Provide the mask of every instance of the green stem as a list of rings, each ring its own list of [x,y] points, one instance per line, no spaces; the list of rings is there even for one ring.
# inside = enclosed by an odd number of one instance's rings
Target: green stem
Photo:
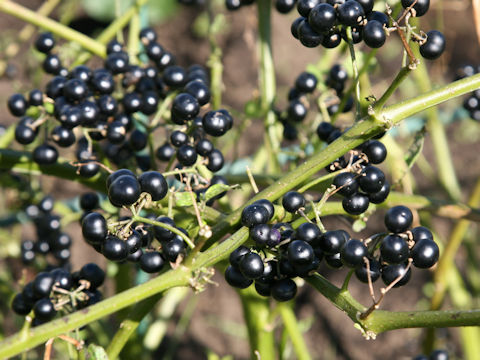
[[[49,31],[67,40],[76,42],[89,51],[101,57],[106,57],[106,50],[104,45],[97,41],[81,33],[59,23],[49,18],[16,3],[6,0],[2,0],[0,3],[0,11],[8,14],[36,26]]]
[[[257,0],[258,12],[258,29],[259,37],[258,42],[260,57],[259,77],[260,93],[260,100],[262,111],[265,114],[264,123],[266,130],[265,140],[267,141],[271,151],[273,152],[271,161],[267,163],[271,168],[269,172],[277,172],[279,168],[278,159],[277,155],[280,148],[280,141],[278,137],[276,116],[273,111],[273,104],[275,97],[276,90],[275,71],[272,52],[271,33],[271,0]]]
[[[361,100],[360,89],[359,74],[357,66],[356,56],[354,46],[351,27],[347,27],[346,32],[348,43],[349,50],[352,64],[353,74],[353,83],[355,88],[356,106],[356,115],[355,119],[358,120],[360,116],[360,108]]]
[[[309,352],[301,331],[298,326],[297,319],[293,310],[291,303],[279,303],[277,307],[282,318],[286,331],[292,342],[295,353],[297,359],[303,360],[307,360],[312,359]]]
[[[380,99],[376,101],[374,106],[375,110],[380,109],[384,106],[388,99],[392,96],[395,91],[400,85],[408,76],[412,70],[408,65],[401,69],[395,78],[387,89],[384,93],[380,98]]]
[[[4,134],[0,137],[0,149],[2,149],[7,148],[14,139],[15,135],[16,124],[12,124],[6,129]]]
[[[223,69],[222,58],[222,49],[218,46],[214,31],[213,30],[213,26],[215,22],[215,16],[212,8],[213,6],[212,1],[208,1],[207,13],[209,18],[208,35],[210,46],[210,55],[207,63],[210,69],[211,91],[211,101],[213,109],[217,109],[221,108],[222,100],[223,83],[222,78]]]
[[[89,179],[82,178],[76,174],[77,168],[71,165],[67,160],[59,158],[55,164],[41,166],[32,161],[31,152],[25,152],[6,149],[0,149],[0,168],[14,171],[20,173],[40,175],[43,174],[78,182],[98,191],[105,192],[105,183],[106,177],[104,173],[101,173]]]
[[[247,327],[250,345],[251,357],[252,359],[259,358],[263,360],[275,359],[275,345],[273,329],[269,323],[270,311],[268,298],[260,297],[251,286],[250,288],[240,291],[240,297],[242,302],[244,317]]]

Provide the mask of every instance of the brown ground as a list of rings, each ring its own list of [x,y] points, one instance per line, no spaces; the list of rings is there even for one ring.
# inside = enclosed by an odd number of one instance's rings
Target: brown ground
[[[296,309],[299,319],[310,325],[304,336],[314,359],[407,359],[418,353],[422,333],[418,330],[402,330],[380,335],[376,340],[366,341],[346,316],[332,306],[327,300],[307,286],[300,288]],[[196,310],[186,333],[181,339],[175,359],[206,359],[207,348],[220,355],[231,355],[236,359],[243,359],[249,356],[247,339],[240,336],[245,333],[240,302],[234,291],[226,284],[221,275],[217,274],[213,278],[220,286],[210,286],[201,294]],[[225,68],[224,75],[225,90],[223,103],[240,110],[256,91],[257,87],[255,32],[255,14],[253,9],[245,9],[235,14],[227,14],[228,32],[219,40],[223,50]],[[460,12],[450,8],[444,14],[448,51],[439,65],[433,69],[434,73],[448,79],[452,79],[454,70],[459,64],[479,62],[480,49],[474,35],[473,21],[470,16],[471,8],[466,1],[457,1],[456,5]],[[310,63],[318,61],[326,51],[302,48],[291,36],[289,28],[294,15],[281,16],[274,12],[272,33],[278,85],[282,100],[298,74]],[[195,10],[184,9],[178,15],[167,22],[158,26],[160,43],[175,54],[181,65],[190,65],[195,62],[204,64],[208,56],[208,43],[203,39],[196,38],[189,29],[195,18]],[[462,169],[458,176],[464,189],[470,189],[478,170],[478,151],[474,151],[469,136],[461,135],[466,126],[462,123],[449,127],[449,134],[455,134],[452,151],[457,169]],[[422,286],[429,277],[428,271],[414,271],[410,286],[394,291],[386,299],[381,308],[395,310],[409,310],[417,307],[422,296]],[[0,112],[6,114],[5,100],[11,92],[30,87],[20,83],[28,77],[23,68],[24,57],[14,60],[19,75],[13,79],[3,77],[0,81]],[[69,198],[78,194],[79,188],[69,183],[45,181],[45,192],[53,191],[58,198]],[[261,142],[260,123],[252,123],[241,145],[242,153],[248,153],[251,145]],[[85,247],[77,235],[74,249],[76,268],[87,259],[100,259],[94,251]],[[352,279],[351,289],[354,296],[364,304],[368,304],[370,300],[367,287]],[[2,29],[18,30],[22,24],[7,15],[0,15]],[[322,273],[339,285],[345,275],[345,270],[336,272],[323,268]],[[430,193],[429,184],[419,176],[420,193]],[[441,339],[457,338],[457,331],[439,332]],[[429,15],[427,29],[431,29],[439,18],[435,12]],[[370,234],[375,231],[382,218],[375,218],[370,221]],[[346,225],[334,219],[328,219],[325,225],[333,227]],[[447,232],[450,227],[448,222],[438,222],[439,228]],[[427,138],[426,157],[432,160],[430,143]],[[73,224],[68,230],[73,234],[79,234],[79,227]],[[10,123],[13,119],[5,114],[1,122]],[[159,352],[168,347],[168,342],[164,342]],[[393,69],[392,60],[384,63]],[[174,326],[169,327],[169,336],[173,334]],[[178,320],[181,314],[180,310],[173,319]],[[30,7],[34,1],[24,1]],[[380,50],[380,56],[390,56]]]

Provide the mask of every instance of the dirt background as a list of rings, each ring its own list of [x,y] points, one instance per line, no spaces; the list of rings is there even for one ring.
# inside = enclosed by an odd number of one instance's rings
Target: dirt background
[[[304,336],[314,359],[408,359],[419,353],[423,331],[414,329],[402,330],[379,335],[376,340],[366,341],[348,318],[308,286],[301,286],[296,304],[296,312],[305,329]],[[167,336],[153,358],[159,359],[174,341],[179,341],[174,359],[206,359],[208,349],[221,356],[232,355],[236,360],[249,358],[249,350],[240,301],[234,290],[227,285],[218,272],[213,279],[220,286],[209,286],[199,297],[196,309],[185,334],[178,338],[174,338],[175,327],[186,305],[183,301],[169,325]],[[252,6],[233,14],[225,14],[229,28],[218,40],[223,50],[224,70],[224,104],[239,110],[257,91],[257,58],[255,40],[256,14]],[[436,84],[453,79],[456,68],[465,63],[479,64],[480,48],[476,37],[470,2],[462,0],[450,3],[442,2],[444,10],[440,11],[441,1],[432,2],[433,10],[424,18],[422,28],[431,29],[442,22],[447,40],[447,53],[431,69]],[[284,104],[285,95],[296,77],[308,64],[317,62],[326,54],[324,49],[305,49],[290,35],[290,25],[296,14],[280,15],[273,11],[272,34],[280,104]],[[182,7],[177,14],[166,22],[157,26],[160,43],[175,54],[179,64],[187,66],[196,63],[205,64],[209,53],[209,43],[195,35],[191,29],[199,10]],[[452,141],[452,151],[462,188],[467,195],[477,175],[480,163],[478,159],[478,129],[465,135],[472,125],[470,120],[449,125],[448,134]],[[0,123],[10,124],[13,120],[6,110],[5,102],[11,92],[29,89],[30,69],[38,60],[29,58],[28,43],[21,45],[21,52],[9,63],[15,67],[15,77],[3,76],[0,80]],[[424,306],[422,288],[430,276],[428,271],[413,271],[413,278],[409,286],[393,291],[382,305],[382,309],[409,310]],[[390,53],[392,47],[379,50],[379,59],[386,71],[372,74],[374,89],[378,93],[386,83],[386,77],[392,78],[401,59]],[[46,180],[43,188],[60,199],[72,198],[85,189],[67,182]],[[77,268],[87,261],[104,262],[93,250],[84,246],[81,238],[75,236],[73,267]],[[262,142],[261,121],[252,123],[240,145],[243,154],[248,154],[253,145]],[[440,345],[444,344],[461,359],[457,330],[437,331]],[[353,278],[350,291],[361,302],[367,305],[370,301],[367,287]],[[11,34],[22,28],[23,24],[12,17],[0,14],[0,28]],[[323,266],[321,272],[338,286],[346,275],[346,270],[332,271]],[[419,175],[418,192],[424,194],[437,191]],[[334,217],[325,220],[327,228],[347,228],[345,222]],[[446,238],[452,224],[446,220],[433,219]],[[368,233],[374,233],[381,223],[381,216],[370,219]],[[431,162],[431,147],[428,137],[425,147],[426,156]],[[78,225],[69,225],[68,233],[79,234]],[[34,9],[40,1],[21,1],[29,7]],[[459,262],[465,256],[460,251]],[[12,320],[7,318],[6,324],[12,324]]]

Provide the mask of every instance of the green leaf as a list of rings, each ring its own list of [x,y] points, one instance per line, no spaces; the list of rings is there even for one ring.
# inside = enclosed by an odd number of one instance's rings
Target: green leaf
[[[175,195],[175,203],[177,206],[184,207],[191,206],[193,205],[192,198],[191,194],[188,192],[176,192]]]
[[[87,349],[87,353],[86,358],[88,360],[108,360],[108,357],[106,352],[104,348],[100,346],[94,344],[90,344]]]
[[[404,158],[407,165],[409,169],[413,166],[418,158],[418,156],[422,153],[425,136],[426,130],[424,126],[421,130],[416,133],[413,143],[408,150]]]
[[[230,189],[230,186],[229,186],[225,184],[215,184],[211,186],[210,186],[205,193],[204,196],[207,201],[217,196]]]

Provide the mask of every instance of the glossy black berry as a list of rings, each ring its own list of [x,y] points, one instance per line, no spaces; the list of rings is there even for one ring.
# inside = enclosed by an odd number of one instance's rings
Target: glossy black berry
[[[203,128],[207,134],[217,137],[223,135],[230,129],[231,125],[231,121],[225,113],[221,111],[209,111],[203,116],[202,120],[202,124]]]
[[[122,240],[115,236],[109,235],[102,244],[102,254],[108,259],[112,261],[121,261],[125,260],[128,255],[128,249],[126,243]]]
[[[380,269],[381,267],[379,261],[378,261],[374,259],[369,259],[369,271],[367,270],[367,266],[365,262],[364,262],[362,266],[360,266],[356,267],[355,272],[356,277],[362,282],[364,283],[368,283],[368,278],[370,275],[370,279],[373,283],[374,282],[380,277]]]
[[[53,36],[50,32],[40,33],[39,35],[35,41],[34,45],[36,49],[40,52],[47,54],[52,50],[55,45],[55,42]]]
[[[320,3],[320,0],[298,0],[297,5],[297,10],[300,15],[304,17],[308,17],[310,12],[314,7]]]
[[[158,148],[155,154],[156,156],[159,160],[167,162],[168,161],[175,155],[175,150],[170,144],[166,143]]]
[[[346,232],[338,230],[332,230],[326,232],[320,236],[319,240],[318,245],[324,253],[331,255],[339,253],[346,242],[350,238]]]
[[[54,318],[57,312],[54,307],[53,303],[48,299],[39,299],[35,304],[33,308],[34,314],[35,314],[35,318],[41,321],[48,321]]]
[[[287,109],[287,114],[288,120],[289,120],[293,122],[300,122],[306,117],[308,110],[304,103],[301,99],[295,99],[289,103],[289,105]]]
[[[51,137],[52,139],[58,146],[63,147],[68,147],[74,144],[76,140],[76,138],[74,132],[70,129],[66,128],[62,126],[57,126],[52,130]]]
[[[381,276],[384,283],[388,286],[398,278],[401,278],[393,287],[399,287],[405,285],[410,280],[411,274],[411,269],[406,270],[407,265],[401,264],[394,265],[389,265],[381,267]]]
[[[303,195],[302,194],[295,191],[289,191],[283,196],[282,201],[282,205],[287,212],[294,213],[305,206],[305,199]]]
[[[396,235],[388,235],[381,241],[380,251],[382,260],[390,264],[399,264],[407,260],[409,256],[409,250],[408,245],[405,240],[401,237]]]
[[[327,141],[327,140],[332,132],[336,129],[334,127],[331,123],[325,122],[321,122],[318,126],[316,132],[318,133],[317,134],[322,141]]]
[[[411,226],[413,219],[412,213],[409,208],[399,205],[401,206],[396,206],[389,209],[385,215],[384,219],[385,225],[390,232],[397,233],[401,233],[406,231]]]
[[[261,257],[255,253],[251,252],[244,255],[239,263],[239,269],[244,276],[249,279],[257,279],[263,275],[264,267],[263,261]]]
[[[334,64],[336,65],[333,65],[329,72],[328,76],[327,83],[331,86],[336,83],[344,83],[348,78],[348,74],[346,70],[343,66],[339,64]]]
[[[37,133],[32,127],[27,125],[28,122],[24,123],[26,124],[21,123],[16,126],[15,131],[15,138],[17,142],[23,145],[31,144],[36,138],[37,134]]]
[[[238,269],[230,265],[231,266],[228,266],[225,272],[225,278],[227,282],[230,286],[242,289],[244,289],[250,286],[253,282],[253,280],[249,279],[242,274]]]
[[[390,190],[390,185],[386,179],[385,182],[380,191],[373,193],[368,194],[368,197],[370,202],[375,204],[379,204],[385,201],[389,194]]]
[[[427,33],[427,40],[420,47],[420,54],[426,59],[430,60],[434,60],[440,57],[444,51],[446,46],[446,41],[444,35],[440,31],[436,30],[432,30]]]
[[[209,155],[214,149],[214,144],[213,146],[212,142],[207,139],[202,139],[200,140],[199,140],[195,147],[195,149],[199,155],[204,156],[204,157]]]
[[[379,141],[376,140],[372,140],[367,143],[363,148],[363,153],[368,157],[368,161],[373,164],[378,164],[382,163],[385,159],[387,155],[387,150],[384,144]]]
[[[370,21],[374,20],[378,21],[384,25],[388,27],[389,25],[389,20],[388,16],[384,13],[377,11],[373,11],[367,14],[367,20]]]
[[[164,198],[168,191],[168,185],[164,177],[161,173],[154,171],[149,171],[141,174],[138,178],[142,192],[146,192],[150,194],[153,201],[158,201]]]
[[[141,30],[139,34],[139,37],[141,41],[148,44],[148,43],[153,42],[157,40],[157,35],[154,29],[150,27],[146,27]]]
[[[321,44],[324,38],[323,36],[315,31],[306,20],[299,23],[297,31],[298,37],[300,41],[305,47],[312,48],[317,46]]]
[[[274,282],[271,288],[271,296],[276,300],[281,302],[290,300],[294,298],[296,294],[297,290],[297,286],[295,282],[291,279],[285,278],[287,279],[282,279]]]
[[[258,224],[256,225],[250,229],[250,237],[257,245],[262,247],[267,245],[269,241],[270,237],[270,232],[271,230],[269,225],[265,224]]]
[[[368,194],[377,192],[381,190],[385,182],[385,176],[382,170],[374,166],[366,166],[360,175],[357,180],[361,190]]]
[[[371,48],[379,48],[385,44],[386,38],[386,34],[382,23],[378,21],[374,20],[370,20],[364,27],[362,33],[365,44]]]
[[[317,78],[314,74],[307,72],[302,72],[297,78],[295,82],[295,88],[299,91],[303,93],[309,93],[313,92],[316,88],[318,82]]]
[[[92,212],[87,215],[83,218],[82,225],[82,232],[83,236],[87,242],[94,244],[99,244],[103,242],[107,235],[107,223],[105,219],[101,214],[96,212]]]
[[[312,246],[308,243],[302,240],[294,240],[288,245],[287,252],[288,260],[294,267],[307,265],[313,261],[314,257],[314,252]]]
[[[362,193],[356,193],[346,197],[342,201],[342,205],[345,211],[352,215],[359,215],[365,212],[368,208],[369,204],[369,200],[368,196]]]
[[[316,32],[321,33],[327,32],[335,25],[336,19],[336,15],[335,8],[331,5],[327,3],[320,3],[313,8],[310,12],[308,17],[308,21],[310,25]]]
[[[207,169],[213,172],[216,172],[222,169],[224,164],[224,159],[223,155],[220,150],[216,149],[214,149],[207,157],[208,161],[207,166],[206,164]]]
[[[130,114],[137,112],[141,110],[143,105],[143,101],[142,97],[139,93],[135,92],[130,92],[132,93],[126,93],[123,98],[122,101],[123,107],[125,111],[125,113]]]
[[[92,78],[90,82],[93,87],[95,91],[101,94],[110,94],[114,91],[115,83],[113,78],[110,72],[106,71],[95,71],[92,76]]]
[[[173,239],[175,235],[172,231],[166,228],[159,226],[154,226],[154,233],[156,238],[160,241],[167,241]],[[163,223],[172,227],[175,227],[175,223],[173,219],[169,217],[165,216],[160,216],[155,219],[155,221],[162,223]]]
[[[298,31],[301,24],[307,20],[303,17],[297,17],[299,18],[295,19],[291,25],[291,34],[295,37],[293,38],[299,39],[299,35]]]
[[[151,251],[153,252],[144,252],[141,256],[139,261],[140,267],[141,269],[147,273],[156,273],[161,271],[164,265],[165,261],[160,252],[156,251]]]
[[[289,12],[294,8],[296,4],[296,0],[276,0],[275,3],[275,7],[279,13],[285,14]]]
[[[337,16],[340,23],[347,26],[355,26],[359,24],[363,21],[364,17],[364,12],[363,8],[357,1],[353,0],[349,0],[340,5],[337,9]]]
[[[173,146],[178,147],[182,146],[183,145],[188,144],[189,139],[188,135],[184,132],[182,131],[176,130],[172,132],[170,136],[170,141]]]
[[[43,105],[43,94],[40,90],[36,89],[34,89],[29,92],[28,102],[30,106],[39,106]]]
[[[106,50],[108,55],[112,54],[117,53],[123,52],[123,46],[118,40],[114,39],[110,41],[109,41],[106,46]]]
[[[352,195],[357,192],[358,188],[358,183],[356,179],[356,175],[354,173],[344,172],[339,174],[334,178],[333,183],[338,191],[339,195],[348,196]]]
[[[243,209],[241,217],[241,221],[242,225],[250,228],[254,226],[254,225],[267,223],[270,219],[268,210],[262,205],[258,204],[253,204],[247,206]]]
[[[413,7],[414,11],[415,9],[415,16],[419,17],[422,16],[428,11],[430,3],[430,0],[417,0],[416,3],[414,0],[401,0],[402,7],[405,9],[409,8],[415,2],[415,6],[414,4]]]
[[[187,83],[184,88],[184,91],[189,94],[193,96],[198,102],[200,106],[202,106],[206,104],[210,101],[210,91],[208,87],[203,81],[198,80],[194,80]]]
[[[21,315],[28,315],[32,309],[32,307],[30,303],[25,300],[22,294],[23,293],[18,293],[14,298],[11,305],[12,309],[16,314]]]
[[[57,55],[53,54],[49,54],[44,60],[42,64],[42,68],[46,73],[54,75],[58,75],[59,74],[62,67],[62,65],[60,59]]]
[[[367,256],[368,252],[367,248],[364,243],[356,239],[349,239],[344,245],[340,253],[343,264],[351,268],[355,268],[361,266],[364,262],[363,258]]]
[[[268,220],[272,219],[274,215],[275,209],[273,205],[269,200],[265,199],[262,199],[255,201],[254,205],[260,205],[266,208],[268,213]]]
[[[110,202],[114,205],[118,207],[131,205],[137,201],[139,197],[141,192],[141,188],[139,183],[137,179],[130,175],[124,175],[119,177],[111,183],[108,189],[108,195]]]
[[[50,145],[46,144],[43,144],[36,147],[33,152],[32,157],[35,162],[40,165],[48,165],[53,164],[57,161],[58,157],[58,152],[56,148]]]
[[[369,14],[373,9],[374,5],[374,0],[356,0],[362,7],[364,11],[365,14]]]
[[[197,160],[198,155],[197,154],[194,147],[193,147],[189,145],[182,145],[177,151],[176,157],[180,164],[184,166],[190,166],[194,165]]]
[[[28,103],[24,96],[21,94],[13,94],[13,95],[9,97],[8,102],[7,101],[8,108],[11,114],[18,117],[24,115],[28,107]]]
[[[199,112],[200,108],[199,103],[195,97],[188,93],[181,93],[176,96],[173,102],[172,107],[172,116],[184,122],[191,120],[197,116]]]
[[[332,31],[323,36],[323,38],[321,42],[321,45],[325,48],[330,49],[335,48],[341,43],[342,37],[341,39],[341,34],[337,31]]]
[[[428,359],[431,360],[449,360],[449,355],[447,351],[446,350],[438,349],[433,351],[432,352]]]
[[[243,245],[233,250],[229,257],[229,261],[232,266],[238,269],[239,267],[240,262],[245,255],[251,252],[249,248]]]
[[[105,273],[97,264],[93,263],[90,263],[83,265],[79,272],[79,278],[86,280],[90,283],[90,290],[93,290],[102,285],[105,279]]]
[[[319,241],[321,234],[321,232],[319,228],[316,224],[307,222],[302,224],[296,229],[296,237],[300,240],[302,240],[312,245],[312,246],[316,245]]]
[[[164,81],[166,85],[176,88],[182,87],[185,84],[187,75],[185,69],[179,66],[173,65],[166,67],[163,74],[163,81]]]
[[[422,239],[417,242],[411,250],[410,255],[413,260],[413,265],[419,268],[427,269],[435,265],[438,260],[439,256],[439,249],[437,244],[433,240],[427,239]]]
[[[163,54],[164,50],[161,45],[155,42],[149,42],[147,46],[145,48],[147,55],[151,61],[159,61],[161,58]]]
[[[100,170],[100,166],[94,161],[90,161],[86,160],[81,162],[80,161],[81,165],[79,169],[79,175],[84,178],[90,178],[96,175],[99,171]]]
[[[44,298],[49,296],[51,291],[54,284],[55,279],[53,275],[47,272],[40,272],[35,278],[33,282],[33,290],[35,297],[40,298]]]
[[[428,228],[421,226],[420,226],[413,228],[411,231],[413,236],[413,240],[416,242],[418,242],[423,239],[434,240],[433,235],[429,229]]]

